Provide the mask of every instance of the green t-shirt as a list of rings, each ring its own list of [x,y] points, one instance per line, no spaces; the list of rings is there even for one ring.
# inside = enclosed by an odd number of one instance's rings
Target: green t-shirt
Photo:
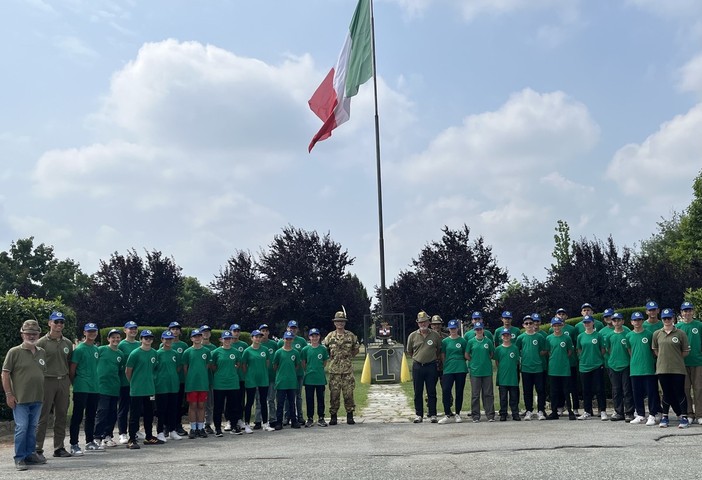
[[[609,369],[609,356],[608,337],[614,333],[615,331],[613,327],[607,325],[599,331],[602,337],[603,343],[606,349],[604,356],[604,363]],[[630,330],[627,326],[622,326],[624,335],[630,331]],[[627,361],[627,367],[628,365],[628,359]],[[615,371],[621,371],[620,369]]]
[[[216,367],[213,378],[213,390],[236,390],[240,389],[239,378],[239,367],[238,369],[239,360],[238,351],[233,348],[226,349],[221,346],[212,352],[212,362]]]
[[[663,328],[663,323],[660,319],[655,323],[650,323],[647,318],[646,320],[644,320],[642,324],[644,329],[652,333],[652,334],[656,331],[662,328]]]
[[[208,392],[210,388],[209,367],[212,361],[211,357],[211,353],[209,349],[204,347],[199,348],[189,347],[183,354],[183,366],[187,368],[185,383],[185,392]]]
[[[305,362],[304,373],[305,371],[304,385],[326,385],[327,383],[324,367],[324,362],[330,357],[326,348],[321,344],[316,347],[308,345],[302,349],[301,356],[302,361]]]
[[[459,373],[467,373],[468,370],[465,357],[466,350],[468,342],[465,338],[459,336],[455,339],[449,337],[442,339],[441,350],[444,356],[443,373],[450,374]]]
[[[113,396],[119,396],[120,391],[121,379],[124,375],[124,369],[127,358],[123,351],[118,348],[113,351],[109,346],[105,345],[98,348],[98,353],[99,357],[97,370],[98,382],[98,393],[102,395]]]
[[[475,337],[475,330],[471,329],[464,334],[464,339],[467,341]],[[485,329],[484,330],[484,336],[490,340],[491,342],[495,341],[492,339],[494,339],[493,335],[489,330]]]
[[[608,334],[604,341],[607,349],[606,363],[607,367],[616,372],[620,372],[630,366],[629,344],[627,340],[628,331],[624,330],[619,333],[615,332],[612,328],[612,333]],[[604,330],[610,330],[608,327]]]
[[[630,376],[642,376],[655,374],[655,358],[651,347],[652,343],[652,333],[645,329],[639,333],[632,331],[627,334],[627,341],[629,346],[631,358],[630,361]]]
[[[497,386],[519,386],[518,374],[519,358],[519,350],[516,345],[512,344],[508,347],[501,345],[496,348],[494,354],[494,359],[497,364]]]
[[[277,390],[296,390],[298,386],[297,374],[301,361],[301,353],[294,348],[288,351],[283,348],[279,348],[275,353],[273,358],[273,362],[276,373],[275,386]]]
[[[155,375],[155,386],[156,394],[178,393],[180,384],[178,371],[179,367],[180,355],[172,348],[168,350],[161,348],[157,352],[157,363]]]
[[[596,332],[600,332],[601,330],[605,328],[605,327],[604,323],[596,319],[594,319],[594,329]],[[585,332],[585,327],[582,321],[582,320],[576,324],[575,328],[577,335],[579,335]]]
[[[690,347],[690,352],[684,359],[685,366],[693,367],[694,366],[702,366],[702,339],[701,335],[702,331],[702,323],[698,320],[694,320],[689,323],[681,322],[677,323],[676,327],[686,333]]]
[[[132,368],[132,372],[130,384],[130,396],[135,397],[155,395],[155,384],[154,377],[157,359],[157,352],[153,349],[145,350],[141,348],[137,348],[130,353],[126,365],[127,368]]]
[[[577,329],[573,326],[567,323],[564,323],[562,330],[563,335],[567,336],[571,339],[571,343],[574,347],[576,345],[577,335]],[[573,353],[569,358],[569,365],[572,367],[577,366],[578,360],[577,356],[574,351]],[[551,327],[548,331],[549,335],[553,333],[553,328]]]
[[[184,352],[189,346],[183,341],[179,340],[173,342],[172,346],[172,350],[176,352],[178,356],[178,364],[182,366],[182,356]],[[179,381],[181,384],[185,384],[185,376],[184,371],[181,367],[178,372],[179,377]]]
[[[239,371],[238,369],[240,383],[244,383],[245,379],[245,375],[241,366],[241,360],[243,357],[244,351],[250,346],[246,342],[239,340],[232,342],[232,348],[237,351],[238,357],[240,364]]]
[[[538,332],[531,335],[524,333],[517,337],[516,345],[520,353],[521,368],[524,373],[540,373],[544,371],[545,363],[545,356],[540,353],[547,350],[546,338]]]
[[[128,359],[129,355],[136,349],[140,347],[141,343],[137,340],[130,342],[123,338],[118,345],[118,348],[123,352],[126,359]],[[126,377],[122,375],[121,380],[121,386],[129,386],[130,384]]]
[[[605,347],[601,334],[596,331],[590,333],[584,332],[578,334],[576,341],[579,359],[579,372],[584,373],[589,372],[601,367],[604,365],[604,356],[602,351]]]
[[[242,365],[246,366],[245,379],[245,388],[266,387],[269,385],[268,369],[268,348],[259,347],[257,350],[251,346],[244,350],[241,362]]]
[[[549,354],[548,371],[548,376],[570,376],[570,369],[569,354],[574,355],[572,342],[570,336],[563,334],[557,337],[554,333],[547,337],[547,342]]]
[[[301,353],[303,348],[308,345],[307,341],[303,337],[295,336],[292,343],[292,347],[297,350]],[[297,372],[297,376],[301,377],[305,374],[300,363]],[[278,342],[278,348],[282,348],[284,343],[284,339],[280,339]]]
[[[493,341],[496,347],[502,344],[501,332],[505,327],[503,326],[495,329],[493,336]],[[511,326],[510,329],[512,341],[513,345],[517,337],[521,334],[521,330],[515,326]]]
[[[261,343],[262,346],[268,349],[269,357],[272,359],[276,350],[278,349],[278,343],[274,340],[269,338]],[[275,380],[275,371],[273,368],[272,362],[270,362],[269,373],[269,382],[274,384]]]
[[[494,345],[490,340],[484,337],[482,340],[479,340],[475,337],[468,341],[466,351],[470,357],[470,375],[473,377],[485,377],[492,376],[492,355],[494,352]]]
[[[75,372],[75,377],[73,383],[73,392],[98,393],[98,383],[97,368],[99,356],[97,345],[89,345],[81,341],[74,350],[71,358],[71,362],[77,365]]]

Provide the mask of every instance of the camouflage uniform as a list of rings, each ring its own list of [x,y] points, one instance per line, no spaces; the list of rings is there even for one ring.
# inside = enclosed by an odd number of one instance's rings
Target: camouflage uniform
[[[335,416],[340,406],[340,395],[343,394],[344,400],[344,404],[347,414],[355,411],[355,405],[353,394],[355,383],[353,372],[352,360],[359,351],[359,344],[356,335],[349,331],[345,331],[343,335],[338,336],[335,330],[327,335],[322,343],[326,346],[329,352],[330,360],[328,369],[329,375],[330,405],[330,414]]]

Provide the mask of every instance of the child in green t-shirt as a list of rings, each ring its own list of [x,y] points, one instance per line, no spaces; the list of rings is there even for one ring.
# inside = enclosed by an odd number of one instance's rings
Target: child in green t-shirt
[[[180,385],[179,372],[181,368],[180,361],[181,357],[173,347],[176,336],[169,330],[162,332],[161,339],[162,345],[157,351],[157,364],[155,380],[156,393],[155,398],[158,415],[157,424],[157,438],[165,443],[168,439],[179,440],[183,438],[176,432],[180,421],[180,410],[177,402]]]
[[[140,334],[140,347],[131,352],[126,363],[125,375],[130,384],[130,397],[128,433],[129,437],[127,448],[132,449],[139,449],[140,447],[137,441],[137,433],[139,429],[139,422],[143,413],[143,419],[145,435],[144,444],[149,445],[164,444],[153,435],[153,409],[151,397],[155,395],[155,385],[154,378],[157,356],[156,352],[152,347],[154,336],[150,330],[143,330]]]
[[[303,347],[301,355],[302,357],[302,367],[304,371],[304,379],[307,413],[307,421],[304,426],[307,428],[313,426],[314,403],[315,395],[317,400],[318,425],[324,427],[328,426],[324,418],[325,412],[324,393],[325,395],[325,386],[327,382],[324,369],[326,365],[329,355],[326,347],[320,344],[320,331],[316,328],[311,328],[308,334],[310,341],[310,345]]]
[[[485,337],[484,327],[482,322],[475,322],[473,329],[476,335],[467,342],[466,353],[467,359],[470,363],[471,401],[472,418],[474,423],[479,423],[481,414],[480,405],[481,397],[484,410],[489,422],[494,422],[495,411],[494,410],[494,392],[492,376],[492,360],[494,352],[494,346],[492,342]]]
[[[496,348],[494,355],[494,359],[497,369],[497,383],[499,391],[500,405],[500,421],[506,421],[507,417],[507,410],[508,404],[512,414],[512,420],[519,421],[521,420],[519,413],[519,383],[518,379],[519,351],[516,345],[512,344],[512,333],[509,328],[505,328],[500,331],[502,344]]]
[[[75,348],[69,365],[69,375],[73,383],[73,411],[70,424],[70,452],[75,456],[84,455],[78,444],[81,423],[85,414],[86,451],[92,451],[105,450],[100,441],[97,444],[94,440],[94,433],[95,421],[99,397],[97,369],[99,355],[98,348],[95,344],[99,328],[93,323],[87,323],[84,328],[85,340]]]
[[[257,392],[260,399],[262,424],[263,430],[270,431],[271,427],[268,423],[268,415],[267,400],[269,381],[269,374],[268,372],[270,363],[269,354],[269,350],[261,345],[263,334],[258,330],[251,331],[252,345],[244,350],[241,361],[244,373],[246,392],[246,401],[244,411],[245,422],[244,429],[245,433],[249,434],[254,432],[250,425],[251,419],[251,414]]]
[[[96,416],[95,435],[96,441],[100,440],[100,444],[104,447],[116,447],[117,443],[112,439],[112,433],[117,420],[117,409],[120,392],[121,379],[124,375],[124,367],[127,357],[118,347],[121,338],[120,331],[112,328],[107,335],[108,344],[98,347],[98,365],[97,369],[99,397]]]
[[[548,373],[550,384],[550,394],[552,413],[546,418],[549,420],[559,420],[559,415],[557,410],[562,403],[568,411],[569,420],[576,420],[576,416],[571,401],[569,394],[569,379],[571,374],[570,363],[570,358],[574,353],[573,345],[570,336],[564,334],[563,330],[564,326],[564,321],[555,316],[551,321],[551,326],[554,332],[547,337],[547,346],[549,354]]]
[[[205,409],[209,388],[209,372],[211,361],[211,354],[209,349],[203,346],[203,335],[199,329],[193,329],[191,333],[192,346],[183,352],[183,367],[185,375],[185,385],[186,399],[189,405],[188,413],[191,429],[188,435],[188,439],[201,438],[207,438],[208,434],[204,430]]]
[[[277,410],[276,414],[278,419],[283,419],[283,412],[286,400],[292,405],[294,405],[298,382],[296,372],[301,363],[299,351],[293,348],[293,341],[296,337],[291,331],[286,331],[283,337],[284,345],[275,352],[273,362],[273,367],[276,372]],[[291,415],[292,428],[298,429],[301,427],[296,415]],[[275,430],[281,430],[283,427],[283,422],[279,420],[275,426]]]
[[[233,434],[242,434],[241,429],[237,426],[237,422],[241,417],[241,393],[239,383],[239,355],[236,349],[232,348],[233,337],[232,332],[224,330],[220,338],[221,346],[212,352],[212,360],[214,372],[213,379],[213,419],[216,437],[222,437],[222,415],[226,410],[226,415],[230,422],[234,425],[234,429],[228,429]]]

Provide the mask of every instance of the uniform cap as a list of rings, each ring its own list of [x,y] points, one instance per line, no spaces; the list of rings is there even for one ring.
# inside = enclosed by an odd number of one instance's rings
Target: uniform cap
[[[140,334],[140,336],[141,338],[146,337],[154,337],[154,336],[151,330],[145,329]]]
[[[622,320],[624,319],[623,314],[619,313],[614,313],[612,317],[613,320]]]
[[[559,308],[558,310],[557,308],[556,314],[565,313],[567,313],[565,309],[561,308]]]
[[[690,302],[686,301],[681,304],[680,310],[690,310],[694,309],[694,305]]]
[[[593,317],[589,316],[584,316],[582,320],[583,323],[593,323],[594,321]]]
[[[190,338],[191,337],[202,335],[202,332],[198,329],[193,329],[190,334]]]
[[[121,338],[121,334],[120,330],[116,329],[112,329],[108,332],[107,336],[108,338],[114,334],[119,334]]]
[[[661,313],[661,318],[673,318],[674,316],[673,310],[671,309],[667,309],[666,307]]]
[[[265,324],[261,324],[258,328],[259,330],[268,329],[269,329],[269,326],[268,325],[264,323]]]
[[[233,332],[234,331],[240,331],[241,329],[239,324],[233,323],[235,324],[230,325],[229,330]]]
[[[581,305],[581,310],[587,308],[593,309],[592,305],[588,303],[585,303]]]
[[[512,313],[509,311],[503,311],[501,315],[502,318],[507,318],[511,319],[512,317]]]
[[[295,337],[295,336],[292,332],[288,331],[286,331],[283,336],[284,339],[294,339]],[[253,336],[256,331],[254,331],[253,333],[252,331],[252,336]]]
[[[454,319],[448,322],[448,328],[451,329],[455,329],[459,328],[459,321]]]
[[[531,314],[531,317],[534,322],[541,322],[541,318],[539,314],[538,313],[535,313]]]
[[[168,330],[165,330],[161,335],[161,339],[174,339],[176,338],[174,334]]]
[[[221,339],[231,339],[233,338],[233,334],[229,330],[225,330],[221,333],[220,338]]]
[[[603,313],[603,317],[610,317],[614,314],[614,310],[611,308],[607,308]]]
[[[35,320],[30,319],[23,322],[23,323],[20,330],[21,333],[40,333],[41,331],[40,327],[37,321]]]
[[[52,321],[57,320],[65,320],[65,318],[62,312],[57,311],[53,311],[50,315],[48,319]]]
[[[633,312],[630,317],[632,321],[637,320],[643,320],[644,318],[642,313],[640,312]]]
[[[84,327],[84,331],[98,331],[98,328],[96,324],[94,323],[87,323]]]
[[[431,317],[431,324],[443,324],[443,322],[442,318],[438,315],[435,315]]]
[[[431,319],[429,315],[424,311],[420,311],[417,316],[416,322],[418,323],[420,322],[427,321],[431,321]]]
[[[482,322],[476,322],[473,326],[473,328],[474,330],[483,329],[484,327]]]
[[[256,329],[251,332],[251,337],[260,336],[264,335],[260,332],[261,331]],[[291,332],[285,332],[288,333],[293,333]],[[294,339],[294,334],[293,337]]]
[[[511,337],[511,330],[507,328],[504,328],[500,330],[500,334],[503,335],[510,335]]]
[[[168,326],[169,330],[171,328],[181,328],[181,326],[179,322],[175,321],[171,322],[170,322]]]
[[[312,328],[308,333],[308,335],[320,335],[320,333],[319,329],[315,328]]]
[[[482,317],[482,316],[481,312],[477,311],[476,311],[472,313],[471,318],[474,319],[481,319]]]
[[[132,321],[129,321],[125,323],[124,328],[127,329],[134,328],[138,328],[138,326],[136,322]]]
[[[532,316],[530,315],[525,315],[522,320],[522,321],[531,320],[532,320]]]
[[[288,328],[298,327],[298,322],[294,320],[290,320],[288,323]]]
[[[651,301],[646,304],[646,308],[647,310],[651,310],[658,309],[658,305],[656,302],[652,301]]]
[[[563,321],[560,319],[556,317],[555,317],[551,319],[551,325],[563,325]]]
[[[210,326],[205,324],[205,325],[200,326],[199,329],[202,332],[206,331],[210,331],[212,330]]]

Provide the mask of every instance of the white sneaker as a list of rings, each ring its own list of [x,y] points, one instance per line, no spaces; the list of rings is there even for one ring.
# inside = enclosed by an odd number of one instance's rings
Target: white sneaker
[[[112,448],[117,446],[117,444],[113,439],[112,437],[105,437],[102,442],[103,446],[107,447]]]
[[[608,421],[609,419],[609,418],[608,414],[604,411],[603,410],[600,414],[601,420],[604,421]]]
[[[701,425],[702,425],[702,417],[701,417],[697,419],[697,423]]]
[[[159,440],[164,442],[164,443],[168,441],[167,437],[165,436],[163,432],[159,432],[161,433],[158,433],[156,438]]]
[[[638,416],[637,414],[634,419],[629,422],[631,424],[640,424],[645,423],[645,420],[643,416]],[[655,423],[655,420],[654,421]]]
[[[93,441],[86,443],[85,450],[91,452],[102,451],[106,450],[104,446],[102,446],[102,442],[99,444],[94,441]]]
[[[447,423],[452,419],[447,415],[445,416],[439,420],[438,421],[439,424],[445,424]]]
[[[524,419],[526,421],[530,421],[532,418],[532,413],[531,411],[527,411],[525,414]]]
[[[245,425],[242,419],[240,419],[237,421],[237,425],[240,429],[244,429],[245,427]]]
[[[537,418],[539,421],[546,420],[546,417],[543,411],[539,411],[537,414]]]
[[[645,425],[648,426],[655,426],[657,422],[657,420],[656,416],[650,415],[649,414],[647,421]]]
[[[458,414],[456,414],[455,417],[455,423],[462,423],[462,419],[460,415]]]
[[[137,438],[140,440],[144,440],[146,437],[144,432],[138,431],[137,434]]]
[[[171,431],[169,434],[168,438],[174,440],[182,440],[183,437],[180,435],[175,431]]]
[[[270,432],[275,431],[275,430],[272,426],[271,428],[270,424],[267,422],[262,425],[262,427],[263,431]]]
[[[587,413],[589,412],[584,412],[582,415],[578,416],[577,415],[577,420],[587,420],[591,418],[591,414]]]
[[[78,444],[74,445],[71,445],[70,448],[69,452],[74,456],[81,456],[83,455],[83,451],[82,450],[79,446]]]
[[[564,409],[565,408],[558,408],[557,411],[558,415],[561,416],[563,415]]]
[[[659,413],[655,415],[655,419],[657,423],[661,423],[660,422],[662,418],[662,413]]]
[[[126,434],[120,434],[118,444],[125,445],[128,443],[129,439],[128,435]]]
[[[430,418],[430,422],[433,423],[437,423],[438,421],[436,416],[431,416]]]
[[[223,430],[226,431],[231,431],[232,429],[231,422],[229,421],[227,421],[223,427]]]
[[[253,432],[253,431],[249,424],[245,424],[244,426],[244,430],[246,434],[252,434]]]

